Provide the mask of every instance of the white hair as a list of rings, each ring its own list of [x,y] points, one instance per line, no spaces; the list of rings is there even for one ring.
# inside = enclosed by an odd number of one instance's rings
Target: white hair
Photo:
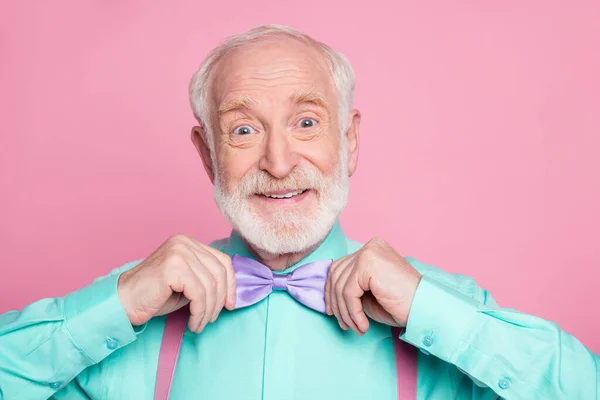
[[[253,43],[271,38],[284,37],[293,38],[321,50],[330,69],[331,74],[338,93],[338,102],[339,106],[338,115],[342,136],[348,127],[348,117],[352,107],[355,83],[355,73],[350,63],[343,54],[301,32],[285,26],[273,24],[257,26],[245,32],[231,36],[218,46],[212,50],[192,77],[189,88],[189,98],[195,117],[203,128],[207,137],[214,165],[214,145],[212,131],[210,123],[210,114],[208,98],[211,71],[218,61],[233,50],[246,44]]]

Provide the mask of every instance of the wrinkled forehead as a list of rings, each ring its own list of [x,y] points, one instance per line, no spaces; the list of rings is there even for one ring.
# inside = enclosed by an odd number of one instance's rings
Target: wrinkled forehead
[[[303,90],[317,93],[327,100],[328,104],[336,105],[336,89],[328,62],[320,49],[292,38],[277,38],[246,44],[232,51],[221,59],[215,66],[211,74],[211,84],[209,89],[210,103],[214,111],[222,103],[236,97],[247,95],[254,97],[280,97]]]

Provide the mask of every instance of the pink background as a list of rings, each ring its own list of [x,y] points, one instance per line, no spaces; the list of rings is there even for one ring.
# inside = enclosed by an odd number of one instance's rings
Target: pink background
[[[228,234],[229,228],[212,202],[212,189],[188,135],[194,121],[187,100],[187,82],[207,52],[225,36],[262,23],[281,23],[300,29],[346,53],[357,71],[356,106],[363,111],[360,171],[353,177],[351,201],[341,220],[349,236],[363,242],[376,235],[388,239],[401,253],[443,268],[475,277],[503,305],[556,321],[594,351],[600,353],[600,158],[600,3],[596,1],[461,1],[455,2],[369,1],[367,6],[352,6],[350,1],[255,1],[119,2],[115,1],[32,2],[4,2],[0,15],[0,312],[21,308],[38,298],[59,296],[83,286],[127,261],[144,257],[169,236],[178,233],[191,234],[205,242]]]

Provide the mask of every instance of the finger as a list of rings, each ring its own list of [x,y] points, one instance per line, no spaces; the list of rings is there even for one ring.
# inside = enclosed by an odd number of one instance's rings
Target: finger
[[[190,308],[190,318],[188,323],[190,330],[196,332],[196,331],[202,320],[206,311],[206,297],[205,290],[202,283],[193,271],[190,265],[186,263],[185,267],[178,273],[175,279],[176,283],[171,286],[174,291],[181,292],[186,298],[190,300],[189,306]]]
[[[214,305],[214,309],[206,309],[209,314],[209,321],[214,322],[218,316],[224,305],[227,294],[227,276],[225,268],[217,257],[216,257],[210,252],[204,251],[201,247],[197,246],[192,243],[186,244],[198,262],[194,267],[194,269],[198,275],[199,271],[204,269],[208,271],[211,275],[216,283],[216,290],[213,294],[209,287],[208,289],[211,304],[213,299],[215,300]]]
[[[216,282],[212,276],[207,269],[202,269],[195,271],[204,288],[205,298],[205,312],[203,316],[196,332],[200,333],[208,323],[213,315],[216,304]]]
[[[232,311],[235,307],[236,301],[236,287],[235,272],[232,264],[232,260],[229,256],[225,255],[226,256],[224,260],[222,260],[222,264],[225,270],[226,276],[226,300],[225,304],[228,309]]]
[[[210,253],[206,253],[204,258],[205,258],[204,266],[212,276],[216,284],[215,293],[208,293],[213,294],[215,302],[213,310],[210,317],[210,322],[214,322],[218,316],[223,307],[224,306],[227,294],[227,276],[225,268],[217,258]]]
[[[190,324],[190,329],[197,333],[201,332],[209,321],[213,314],[216,303],[216,281],[208,269],[203,266],[211,261],[205,261],[207,256],[198,255],[187,242],[184,250],[187,254],[186,261],[191,272],[195,276],[199,283],[198,288],[193,288],[199,292],[197,303],[203,303],[196,306],[199,311],[197,315],[194,315],[194,324]]]
[[[338,272],[341,265],[343,265],[345,260],[341,259],[333,263],[330,269],[326,283],[326,288],[327,292],[326,301],[327,306],[329,315],[334,315],[339,322],[339,318],[337,318],[337,305],[334,296],[334,286],[336,281],[339,276]],[[340,324],[340,327],[344,328]]]
[[[225,269],[224,267],[214,256],[210,255],[215,261],[210,263],[207,266],[216,283],[215,304],[211,317],[209,321],[214,322],[217,318],[221,311],[225,303],[227,294],[227,281]]]
[[[210,246],[206,246],[192,237],[188,237],[193,244],[197,247],[198,251],[202,250],[209,253],[215,257],[225,269],[226,279],[225,285],[226,291],[226,297],[225,306],[232,311],[235,307],[236,297],[236,291],[235,272],[232,265],[232,260],[230,256]]]
[[[363,334],[350,316],[348,310],[345,291],[346,283],[349,278],[353,273],[354,268],[348,266],[345,270],[336,283],[335,289],[337,300],[339,313],[344,323],[349,327],[353,329],[357,334]]]
[[[337,319],[339,324],[342,329],[347,330],[349,327],[344,321],[340,311],[339,300],[340,298],[337,293],[339,281],[342,274],[351,266],[348,260],[344,260],[332,273],[331,286],[331,294],[330,296],[332,313]]]
[[[349,264],[351,264],[355,257],[355,253],[333,262],[326,282],[326,294],[325,299],[328,312],[328,315],[335,315],[334,310],[333,312],[334,304],[337,310],[337,305],[336,298],[334,295],[334,282],[336,282],[340,275]]]
[[[365,292],[359,284],[356,271],[350,275],[345,284],[344,291],[345,304],[346,304],[349,315],[352,320],[362,333],[366,332],[369,327],[369,321],[363,309],[362,298]]]
[[[328,271],[328,275],[326,280],[324,297],[325,299],[326,307],[326,311],[327,315],[333,315],[332,309],[331,306],[331,283],[334,269],[335,270],[336,269],[340,262],[340,260],[339,260],[332,262],[332,263]]]
[[[210,247],[206,248],[219,260],[225,269],[226,277],[226,305],[228,309],[232,310],[235,308],[236,298],[236,289],[235,272],[233,268],[232,261],[231,257],[228,255]]]
[[[194,304],[190,301],[190,312],[193,318],[193,324],[192,321],[192,317],[190,320],[190,329],[196,333],[200,333],[201,331],[200,327],[202,326],[208,312],[207,307],[207,294],[205,288],[201,282],[197,290],[199,299]],[[196,308],[196,312],[192,315],[192,308],[195,304]]]

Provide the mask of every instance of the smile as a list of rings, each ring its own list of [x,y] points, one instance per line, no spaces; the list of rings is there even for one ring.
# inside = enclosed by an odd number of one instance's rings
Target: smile
[[[261,195],[268,198],[279,199],[283,199],[290,198],[303,194],[308,189],[303,189],[305,190],[286,192],[288,193],[268,194],[263,194]]]

